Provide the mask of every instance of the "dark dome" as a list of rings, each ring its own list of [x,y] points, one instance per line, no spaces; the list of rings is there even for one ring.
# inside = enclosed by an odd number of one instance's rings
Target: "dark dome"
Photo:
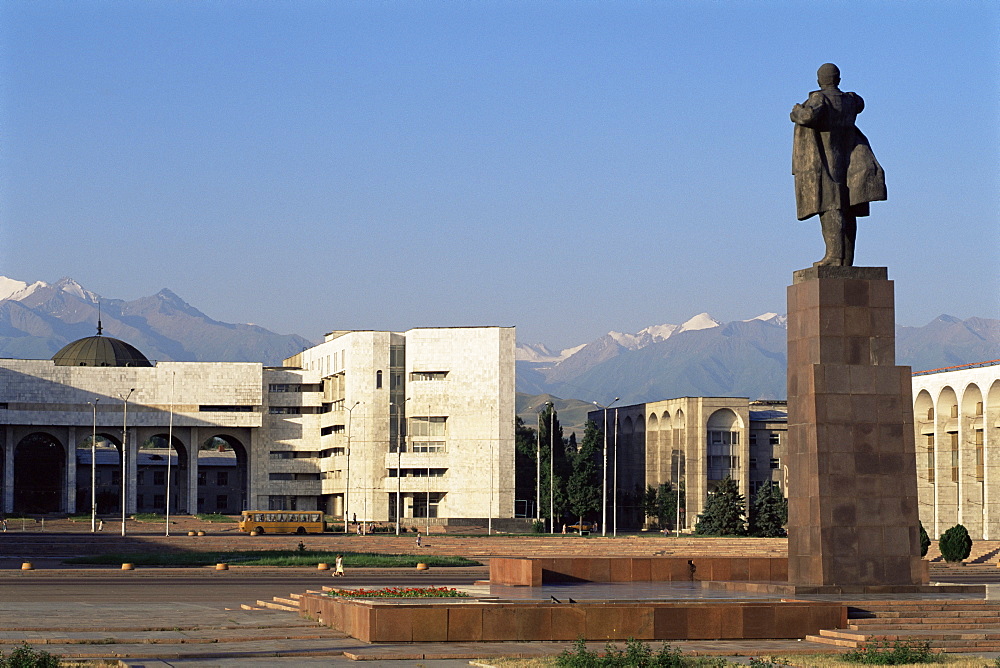
[[[135,347],[123,341],[113,338],[98,335],[80,339],[68,344],[55,354],[52,358],[56,366],[134,367],[152,367],[150,361]]]

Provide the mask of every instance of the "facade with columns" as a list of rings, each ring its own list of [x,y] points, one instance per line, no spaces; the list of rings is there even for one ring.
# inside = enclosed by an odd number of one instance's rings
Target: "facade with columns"
[[[784,401],[750,401],[745,398],[713,397],[682,397],[667,400],[609,408],[608,413],[609,457],[618,464],[608,464],[609,496],[616,487],[621,495],[634,494],[635,490],[667,483],[682,490],[681,529],[692,529],[710,494],[726,475],[737,482],[743,495],[750,499],[764,483],[772,480],[785,490],[786,471],[783,460],[787,445],[787,409]],[[604,429],[604,410],[596,410],[587,414],[600,430]]]
[[[973,539],[1000,540],[1000,360],[983,364],[914,374],[912,384],[920,520],[933,540],[955,524],[964,524]]]
[[[148,510],[164,495],[170,479],[171,512],[192,513],[217,510],[222,500],[232,513],[245,509],[323,510],[332,516],[389,522],[397,518],[509,518],[513,516],[514,389],[514,328],[472,327],[467,328],[421,328],[399,333],[360,331],[330,333],[324,342],[272,368],[253,363],[149,362],[132,347],[132,357],[111,362],[57,353],[59,361],[0,359],[0,513],[90,513],[91,439],[96,432],[95,494],[99,513],[120,512],[123,428],[125,424],[125,508],[130,513]],[[99,336],[77,341],[63,349],[79,355],[84,347],[125,343]]]

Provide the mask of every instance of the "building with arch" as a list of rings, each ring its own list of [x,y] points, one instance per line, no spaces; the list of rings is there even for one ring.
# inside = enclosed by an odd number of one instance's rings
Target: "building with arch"
[[[930,536],[935,538],[955,524],[963,524],[974,539],[997,540],[1000,536],[1000,359],[980,364],[915,373],[912,377],[919,511],[921,521]]]
[[[324,342],[287,360],[282,367],[226,362],[151,362],[132,345],[100,334],[69,343],[50,360],[0,359],[0,513],[89,513],[92,478],[99,513],[121,512],[123,479],[126,512],[165,511],[168,480],[171,513],[236,512],[245,509],[321,509],[334,516],[377,521],[395,520],[398,504],[402,518],[511,518],[513,507],[514,328],[472,327],[468,328],[424,328],[401,332],[333,332]]]
[[[750,401],[745,398],[710,397],[682,397],[667,400],[610,408],[608,412],[609,458],[617,461],[617,466],[609,465],[609,490],[618,489],[620,505],[625,505],[621,497],[668,482],[676,489],[680,485],[682,496],[681,529],[692,529],[698,515],[703,512],[708,496],[727,475],[737,481],[742,494],[749,498],[766,482],[774,481],[784,490],[787,473],[782,463],[787,441],[787,412],[785,401]],[[589,412],[588,417],[604,432],[604,410]],[[641,522],[641,518],[631,517],[632,522]],[[620,513],[619,522],[627,520]]]

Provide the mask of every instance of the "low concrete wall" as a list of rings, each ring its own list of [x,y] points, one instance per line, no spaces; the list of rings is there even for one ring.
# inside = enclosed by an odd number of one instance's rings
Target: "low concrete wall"
[[[802,638],[824,629],[847,628],[847,607],[839,603],[785,600],[669,602],[665,601],[619,601],[560,604],[546,602],[466,601],[443,600],[431,603],[408,603],[338,598],[317,594],[306,594],[299,599],[301,614],[366,642],[443,642],[529,641],[618,640],[633,638],[642,640],[775,639]]]
[[[651,582],[686,581],[787,581],[787,557],[660,557],[640,558],[618,557],[568,557],[564,558],[490,558],[490,583],[495,584],[538,587],[547,582]]]

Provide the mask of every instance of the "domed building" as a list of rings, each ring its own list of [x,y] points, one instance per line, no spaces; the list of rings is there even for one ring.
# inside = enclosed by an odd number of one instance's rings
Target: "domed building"
[[[100,323],[97,335],[80,339],[67,344],[54,355],[52,359],[56,366],[122,367],[149,367],[153,366],[143,353],[129,343],[114,338],[102,336]]]

